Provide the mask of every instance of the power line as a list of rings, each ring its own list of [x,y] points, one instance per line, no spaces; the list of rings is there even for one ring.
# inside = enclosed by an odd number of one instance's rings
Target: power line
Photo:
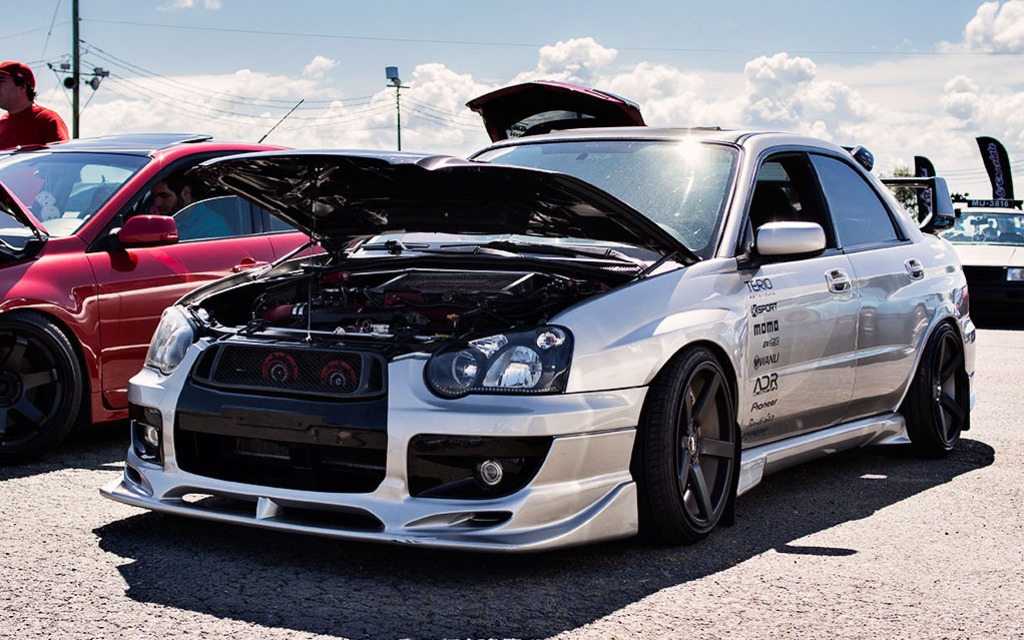
[[[52,18],[51,17],[51,22],[47,31],[41,55],[44,56],[50,40],[57,17],[59,9],[61,4],[61,0],[57,0]]]
[[[192,118],[198,114],[204,115],[210,120],[220,120],[227,116],[266,123],[276,120],[277,116],[247,113],[241,111],[224,109],[191,100],[176,98],[157,92],[140,84],[134,80],[111,72],[111,84],[112,94],[131,100],[140,99],[149,100],[178,111],[186,111]],[[365,120],[370,117],[390,112],[390,105],[380,104],[362,109],[349,110],[343,113],[323,116],[306,117],[297,115],[289,119],[304,122],[304,127],[313,126],[339,125]]]
[[[82,41],[87,45],[89,53],[95,53],[99,57],[112,66],[121,66],[142,76],[154,79],[158,79],[177,86],[212,97],[223,97],[224,100],[249,105],[253,103],[265,103],[268,108],[280,108],[284,110],[291,107],[294,103],[294,99],[281,99],[252,97],[213,91],[208,89],[159,74],[122,59],[90,43]],[[349,99],[336,98],[317,100],[308,100],[307,102],[315,104],[352,103],[368,102],[374,96],[363,96]]]
[[[465,120],[467,124],[472,123],[479,124],[480,120],[479,115],[465,107],[459,111],[453,112],[419,100],[414,97],[407,98],[413,105],[430,112],[433,112],[440,116],[461,119]]]
[[[254,35],[397,43],[493,47],[539,48],[551,43],[459,40],[385,37],[268,30],[263,30],[150,23],[133,21],[86,19],[84,22],[142,27]],[[944,57],[967,56],[1023,56],[1024,52],[1002,51],[902,51],[856,50],[792,50],[794,55],[846,55],[869,56],[927,56]],[[758,53],[762,50],[731,48],[630,46],[608,45],[615,49],[629,51],[732,54],[739,53]]]
[[[125,60],[95,45],[83,41],[90,56],[95,56],[115,70],[119,68],[134,74],[135,79],[112,71],[112,81],[120,83],[122,92],[117,95],[130,99],[123,92],[127,91],[137,98],[152,100],[159,104],[178,110],[187,109],[193,116],[198,110],[215,118],[226,116],[266,121],[275,116],[248,113],[247,108],[278,109],[294,109],[294,100],[251,97],[216,91],[159,74]],[[306,126],[337,126],[380,115],[389,110],[389,105],[373,103],[374,95],[348,99],[337,98],[304,101],[302,109],[288,119],[301,122]],[[440,108],[410,96],[411,112],[429,122],[465,131],[479,132],[479,121],[476,115],[464,110],[455,112]],[[207,102],[169,97],[183,90],[187,91],[190,98],[206,98]],[[167,88],[160,91],[141,85],[140,81]],[[339,104],[347,110],[341,113],[336,113]],[[321,106],[306,107],[304,102],[310,102]],[[329,112],[323,115],[310,115],[311,112]],[[350,108],[365,105],[363,109]]]

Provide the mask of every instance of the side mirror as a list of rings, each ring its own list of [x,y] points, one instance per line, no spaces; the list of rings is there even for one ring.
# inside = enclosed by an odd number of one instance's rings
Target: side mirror
[[[762,256],[785,256],[818,254],[824,251],[826,247],[826,237],[823,229],[819,224],[806,222],[774,222],[761,225],[756,231],[755,247],[758,254]]]
[[[137,215],[128,219],[123,226],[117,233],[118,240],[125,247],[140,247],[165,245],[178,243],[179,238],[177,226],[172,217],[160,215]]]

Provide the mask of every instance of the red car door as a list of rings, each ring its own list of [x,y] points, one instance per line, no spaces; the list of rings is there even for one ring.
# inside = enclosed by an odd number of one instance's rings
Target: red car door
[[[120,249],[89,254],[89,261],[98,285],[98,302],[100,322],[100,376],[105,402],[111,409],[127,407],[126,391],[128,379],[141,368],[151,338],[163,310],[184,294],[204,283],[246,268],[251,268],[271,262],[275,257],[274,247],[265,235],[245,235],[236,237],[197,240],[160,246]]]

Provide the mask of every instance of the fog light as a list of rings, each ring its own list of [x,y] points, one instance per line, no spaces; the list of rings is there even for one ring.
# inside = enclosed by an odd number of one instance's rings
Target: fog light
[[[1017,282],[1024,281],[1024,268],[1007,268],[1007,281]]]
[[[136,455],[143,461],[155,464],[162,464],[162,430],[163,421],[159,409],[130,404],[129,409],[131,441],[131,446]]]
[[[407,469],[410,497],[473,500],[491,500],[511,495],[526,486],[537,474],[547,456],[553,439],[549,437],[454,436],[433,434],[421,434],[412,438],[408,447]]]
[[[477,469],[477,476],[482,483],[489,487],[493,487],[497,485],[502,481],[504,474],[504,468],[500,461],[493,459],[489,459],[478,464]]]
[[[148,447],[157,448],[160,446],[160,429],[152,425],[144,425],[142,432],[142,437],[144,442]]]

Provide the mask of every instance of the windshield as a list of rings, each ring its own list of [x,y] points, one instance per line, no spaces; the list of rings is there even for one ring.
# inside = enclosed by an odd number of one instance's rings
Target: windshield
[[[950,242],[961,244],[982,244],[1024,246],[1024,212],[1010,210],[1008,211],[964,211],[957,218],[954,226],[939,234]]]
[[[531,144],[495,149],[476,156],[478,160],[558,171],[587,181],[610,193],[660,225],[701,258],[712,256],[736,166],[738,151],[729,146],[686,141],[592,140]]]
[[[11,154],[0,161],[0,181],[8,187],[45,227],[49,235],[56,237],[70,236],[96,213],[125,182],[150,160],[146,157],[131,155],[85,153],[41,153]],[[0,233],[7,233],[7,229],[0,229]]]

